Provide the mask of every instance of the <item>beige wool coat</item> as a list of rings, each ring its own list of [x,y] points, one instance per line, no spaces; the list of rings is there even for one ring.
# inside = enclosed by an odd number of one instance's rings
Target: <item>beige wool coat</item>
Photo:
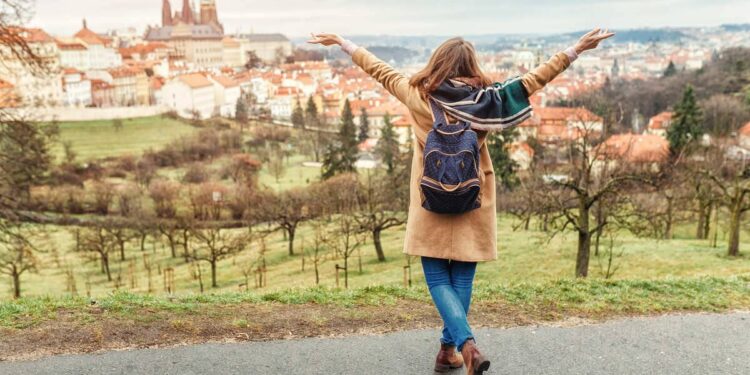
[[[353,61],[400,101],[408,108],[413,118],[414,148],[414,156],[412,161],[410,183],[410,199],[404,249],[404,253],[415,256],[421,256],[471,262],[489,261],[497,259],[496,197],[494,170],[486,144],[486,132],[478,132],[480,148],[480,171],[481,207],[463,214],[437,214],[424,209],[422,205],[419,182],[423,168],[423,156],[426,137],[433,125],[433,118],[428,104],[421,96],[418,90],[409,84],[409,79],[365,49],[360,47],[352,55]],[[570,58],[562,52],[555,55],[548,61],[522,77],[522,82],[529,95],[539,90],[570,65]]]

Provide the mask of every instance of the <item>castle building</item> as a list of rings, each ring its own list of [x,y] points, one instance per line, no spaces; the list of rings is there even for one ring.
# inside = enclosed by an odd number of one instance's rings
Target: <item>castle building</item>
[[[162,0],[162,27],[148,28],[145,39],[150,42],[159,42],[167,44],[172,52],[170,57],[183,60],[202,68],[222,67],[224,60],[224,54],[222,41],[224,36],[223,25],[219,22],[215,0],[202,0],[199,15],[195,12],[189,0],[183,0],[182,11],[172,13],[170,0]]]

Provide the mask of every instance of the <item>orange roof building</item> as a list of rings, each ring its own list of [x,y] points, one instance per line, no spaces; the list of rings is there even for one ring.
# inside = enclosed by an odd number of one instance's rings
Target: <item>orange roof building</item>
[[[668,111],[664,111],[652,117],[649,121],[646,131],[647,134],[657,135],[665,138],[667,129],[669,128],[672,122],[673,117],[673,113]]]
[[[669,155],[669,142],[665,139],[657,135],[647,134],[618,134],[612,136],[596,148],[593,153],[598,160],[611,160],[624,161],[630,163],[660,163],[666,161]]]

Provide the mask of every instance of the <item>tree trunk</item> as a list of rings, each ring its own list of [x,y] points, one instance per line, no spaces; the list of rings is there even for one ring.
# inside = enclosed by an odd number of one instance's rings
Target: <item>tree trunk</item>
[[[316,261],[314,265],[315,273],[315,277],[316,285],[319,285],[319,273],[318,264]]]
[[[666,226],[664,235],[664,239],[671,240],[673,237],[673,203],[674,197],[668,196],[665,198],[667,199]]]
[[[189,248],[189,235],[187,231],[183,231],[182,238],[183,236],[183,243],[182,241],[183,251],[184,249],[183,255],[185,262],[185,263],[189,263],[190,259]]]
[[[108,281],[110,281],[111,283],[112,279],[109,264],[109,260],[107,255],[102,255],[102,257],[101,259]]]
[[[345,289],[348,289],[348,260],[349,256],[345,254],[344,261],[345,283]]]
[[[576,277],[586,278],[588,274],[588,270],[590,254],[591,240],[591,234],[589,231],[589,207],[588,209],[582,200],[579,208],[578,231],[578,249],[576,261]]]
[[[20,277],[20,273],[14,272],[12,276],[13,280],[13,282],[14,298],[17,299],[21,297]]]
[[[374,230],[373,231],[373,240],[378,259],[378,261],[383,262],[387,261],[382,247],[381,238],[381,230],[382,229],[378,228]]]
[[[212,261],[214,262],[210,262],[211,268],[212,286],[213,288],[217,288],[218,286],[216,276],[216,261]]]
[[[707,205],[702,201],[698,201],[698,219],[696,231],[696,239],[702,240],[706,238],[705,227],[706,217]]]
[[[704,234],[704,239],[707,239],[710,233],[711,225],[711,218],[713,213],[714,207],[713,203],[709,203],[707,207],[706,215],[705,215],[703,232]]]
[[[291,226],[287,228],[288,238],[288,251],[290,256],[294,256],[294,241],[296,230],[296,226]]]
[[[177,257],[176,252],[176,246],[175,242],[173,238],[169,237],[168,240],[170,248],[172,258],[176,258]]]
[[[739,249],[740,227],[742,212],[740,205],[741,205],[741,202],[736,202],[732,208],[730,223],[729,234],[729,238],[728,255],[731,257],[735,257],[739,256]]]
[[[119,241],[120,261],[125,261],[125,250],[124,241]]]

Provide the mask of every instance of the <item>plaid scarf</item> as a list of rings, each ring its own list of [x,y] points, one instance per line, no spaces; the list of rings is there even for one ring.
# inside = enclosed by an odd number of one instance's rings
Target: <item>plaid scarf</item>
[[[457,119],[471,123],[471,127],[476,130],[493,131],[500,131],[517,125],[529,118],[532,112],[527,93],[519,76],[500,83],[496,83],[492,86],[481,89],[475,87],[461,79],[449,79],[442,83],[430,96],[446,113]]]

